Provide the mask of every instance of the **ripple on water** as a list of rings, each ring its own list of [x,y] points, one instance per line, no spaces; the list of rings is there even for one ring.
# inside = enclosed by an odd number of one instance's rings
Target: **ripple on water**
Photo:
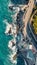
[[[4,31],[5,31],[6,26],[4,22],[2,21],[5,19],[6,19],[10,22],[12,22],[11,15],[12,13],[8,11],[8,6],[9,0],[0,0],[0,59],[1,57],[0,61],[0,65],[1,65],[9,65],[7,64],[12,65],[12,64],[9,60],[8,54],[10,54],[10,49],[9,51],[8,44],[9,40],[13,39],[12,38],[12,36],[9,36],[5,35]],[[2,59],[3,59],[3,60],[2,61]],[[3,64],[3,63],[4,63],[5,64]]]

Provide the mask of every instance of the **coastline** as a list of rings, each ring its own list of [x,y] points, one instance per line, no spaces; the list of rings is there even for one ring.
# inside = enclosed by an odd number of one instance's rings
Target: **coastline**
[[[32,51],[32,49],[33,49],[33,52],[35,49],[32,48],[32,43],[31,44],[29,38],[26,37],[27,36],[27,30],[26,29],[27,29],[27,25],[30,18],[32,12],[32,10],[34,6],[34,3],[33,0],[29,0],[29,3],[26,5],[26,4],[22,6],[18,6],[18,7],[15,6],[10,11],[13,12],[13,10],[15,10],[15,14],[14,15],[12,14],[10,16],[13,19],[12,22],[9,23],[9,21],[7,19],[4,15],[5,19],[3,21],[2,25],[0,26],[0,28],[3,28],[3,30],[2,31],[0,31],[0,34],[1,34],[0,36],[1,38],[0,38],[1,42],[0,42],[1,44],[0,44],[0,58],[4,59],[2,60],[4,64],[4,65],[19,65],[20,62],[20,65],[24,65],[26,60],[24,60],[25,59],[25,51],[29,52],[30,49]],[[17,25],[17,21],[16,21],[17,18],[19,21],[20,24],[19,25]],[[5,24],[5,31],[3,27],[4,27],[3,23]],[[11,4],[11,5],[9,4],[9,7],[14,5],[14,4],[13,5]],[[18,27],[20,25],[20,29],[18,29]],[[31,60],[32,58],[29,57]],[[19,19],[18,19],[18,16],[19,16]],[[20,15],[19,13],[21,13]],[[1,34],[1,32],[3,33]],[[12,38],[10,38],[12,36]],[[26,59],[28,58],[26,57]],[[19,57],[20,59],[18,59]],[[32,5],[32,8],[31,5]],[[16,10],[16,9],[18,9]],[[4,34],[2,35],[2,34]],[[6,36],[4,37],[4,36]],[[16,39],[16,38],[18,38]],[[27,49],[29,49],[27,50]],[[21,53],[21,52],[23,52]],[[31,8],[31,9],[30,8]],[[9,12],[10,13],[10,12]],[[22,12],[22,13],[21,12]],[[5,15],[5,14],[4,14]],[[8,14],[7,14],[8,15]],[[19,15],[18,14],[19,14]],[[30,14],[30,15],[29,15]],[[17,16],[18,15],[18,16]],[[3,16],[2,16],[3,17]],[[2,20],[2,19],[1,19]],[[21,23],[20,23],[21,22]],[[22,23],[23,23],[23,24]],[[21,25],[22,24],[22,25]],[[4,30],[4,31],[3,30]],[[3,37],[3,38],[2,38]],[[17,42],[18,41],[18,42]],[[30,44],[29,43],[30,43]],[[18,50],[19,49],[19,50]],[[4,50],[4,51],[3,51]],[[29,64],[28,65],[29,65]]]

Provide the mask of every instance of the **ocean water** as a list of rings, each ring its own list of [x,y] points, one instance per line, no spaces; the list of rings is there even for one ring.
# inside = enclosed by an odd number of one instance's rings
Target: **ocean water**
[[[8,56],[11,52],[9,48],[8,49],[8,44],[9,40],[10,40],[14,37],[10,36],[9,36],[4,33],[6,28],[6,24],[3,22],[6,18],[10,24],[12,21],[11,15],[15,14],[14,13],[10,11],[9,10],[8,5],[10,1],[8,0],[0,0],[0,65],[13,65],[10,61]]]
[[[7,35],[4,33],[6,28],[6,24],[3,22],[7,22],[5,21],[6,19],[8,23],[11,23],[15,20],[11,18],[13,17],[10,17],[16,13],[15,11],[10,11],[8,7],[8,4],[12,1],[8,0],[0,0],[0,65],[16,65],[12,63],[14,62],[11,63],[9,55],[13,53],[11,51],[8,47],[8,44],[9,40],[13,39],[13,36],[9,35]],[[21,65],[21,64],[22,60],[19,58],[17,59],[19,59],[17,65],[19,65],[20,62],[20,64]],[[23,65],[23,62],[22,64]],[[20,60],[21,60],[21,61],[20,61]]]

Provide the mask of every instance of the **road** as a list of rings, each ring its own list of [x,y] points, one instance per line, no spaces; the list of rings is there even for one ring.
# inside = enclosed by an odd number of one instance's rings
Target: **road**
[[[36,9],[32,16],[29,23],[30,24],[29,27],[34,38],[37,43],[37,39],[32,30],[30,26],[33,19],[33,17],[37,12],[37,11]]]
[[[23,19],[23,20],[25,27],[23,29],[23,33],[25,37],[27,34],[26,30],[27,24],[30,18],[34,5],[34,0],[29,0],[28,7],[26,10],[26,14],[24,14]]]

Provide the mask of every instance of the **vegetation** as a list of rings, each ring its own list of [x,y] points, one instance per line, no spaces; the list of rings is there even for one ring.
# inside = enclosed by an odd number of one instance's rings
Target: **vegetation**
[[[34,33],[37,34],[37,15],[34,15],[33,23]],[[37,13],[36,12],[36,14],[37,14]]]
[[[33,9],[33,13],[32,11],[33,18],[32,23],[34,33],[37,35],[37,11],[36,14],[35,11],[37,10],[37,5],[35,5]],[[33,14],[35,13],[35,15]]]

